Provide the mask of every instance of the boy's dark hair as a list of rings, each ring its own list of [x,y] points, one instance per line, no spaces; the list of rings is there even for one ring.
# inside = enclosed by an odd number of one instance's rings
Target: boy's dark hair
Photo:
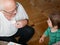
[[[51,13],[49,16],[49,17],[51,21],[53,26],[58,26],[58,29],[60,29],[60,14],[58,13]]]

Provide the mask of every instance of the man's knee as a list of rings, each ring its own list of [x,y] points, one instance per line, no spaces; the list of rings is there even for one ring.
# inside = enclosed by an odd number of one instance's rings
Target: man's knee
[[[33,35],[35,31],[33,27],[27,25],[27,26],[24,27],[24,28],[27,32],[28,34]]]
[[[27,26],[24,27],[19,29],[20,30],[19,33],[20,31],[20,36],[25,37],[25,35],[28,39],[29,36],[29,38],[33,36],[35,31],[33,27],[32,29],[32,27],[27,25]]]
[[[19,42],[24,43],[28,42],[32,37],[33,36],[35,31],[33,30],[35,29],[29,26],[26,26],[22,28],[21,31],[21,35],[19,36],[21,36],[19,40]]]

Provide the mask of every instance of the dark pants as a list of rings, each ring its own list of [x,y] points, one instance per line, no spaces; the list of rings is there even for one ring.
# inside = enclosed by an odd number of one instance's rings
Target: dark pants
[[[8,37],[0,37],[0,40],[10,42],[10,41],[14,42],[21,44],[26,44],[32,37],[34,33],[34,29],[33,28],[29,26],[26,26],[22,28],[19,28],[16,34],[12,36]],[[19,36],[21,37],[19,38],[18,42],[16,41],[15,37],[16,37]]]

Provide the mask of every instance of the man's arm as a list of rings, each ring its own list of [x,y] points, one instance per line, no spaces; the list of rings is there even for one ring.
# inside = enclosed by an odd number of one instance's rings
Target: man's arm
[[[14,25],[18,28],[21,28],[27,25],[28,23],[28,19],[29,19],[27,14],[25,10],[21,4],[17,2],[17,5],[19,5],[18,10],[18,12],[16,16],[17,16],[16,20],[16,24]]]
[[[24,20],[20,20],[15,23],[15,25],[17,28],[21,28],[27,25],[28,24],[28,20],[26,19],[22,19]]]

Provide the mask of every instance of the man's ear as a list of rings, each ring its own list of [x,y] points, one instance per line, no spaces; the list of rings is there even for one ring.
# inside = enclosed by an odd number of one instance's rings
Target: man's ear
[[[0,4],[0,10],[3,10],[4,9],[4,5],[2,4]]]

